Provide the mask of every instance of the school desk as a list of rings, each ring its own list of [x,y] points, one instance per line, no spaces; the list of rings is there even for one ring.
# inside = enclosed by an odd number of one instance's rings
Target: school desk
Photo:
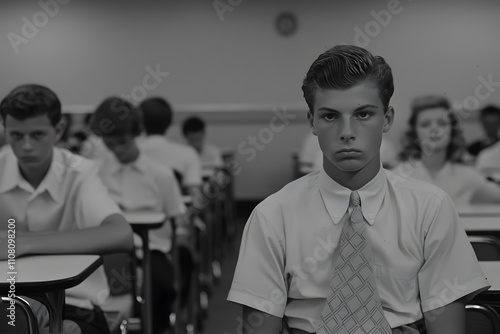
[[[34,255],[15,259],[15,269],[10,268],[7,260],[0,261],[0,271],[2,278],[0,282],[0,294],[7,296],[11,287],[10,281],[6,281],[13,275],[15,276],[15,295],[22,296],[26,296],[38,300],[46,306],[49,312],[49,330],[51,334],[62,334],[62,326],[63,308],[65,300],[65,289],[73,287],[79,284],[83,281],[103,263],[102,258],[96,255]],[[16,274],[9,274],[14,271]],[[9,319],[4,319],[1,321],[6,321]]]
[[[166,217],[164,213],[143,211],[144,212],[124,212],[125,217],[134,230],[142,239],[143,263],[144,278],[143,295],[144,300],[143,307],[143,321],[142,326],[144,334],[152,334],[152,288],[151,284],[152,280],[151,255],[149,247],[149,238],[148,234],[150,229],[158,228],[162,226],[165,221]]]

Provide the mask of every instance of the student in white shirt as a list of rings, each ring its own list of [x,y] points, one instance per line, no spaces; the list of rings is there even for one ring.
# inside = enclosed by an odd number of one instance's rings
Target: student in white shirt
[[[0,245],[7,245],[5,232],[8,218],[16,219],[16,257],[35,254],[103,254],[130,251],[133,246],[131,229],[98,177],[96,165],[91,161],[54,146],[61,136],[64,126],[61,120],[61,104],[56,94],[46,87],[40,85],[28,84],[16,88],[3,99],[0,105],[0,110],[9,146],[0,155],[0,231]],[[109,289],[102,266],[80,285],[67,291],[66,296],[67,312],[72,306],[82,315],[88,314],[87,309],[92,309],[92,303],[96,305],[105,305],[108,301]],[[80,328],[75,333],[109,333],[106,321],[94,324],[83,317],[75,320]],[[41,333],[48,333],[48,313],[40,303],[33,301],[32,305],[37,313]],[[7,248],[1,248],[0,258],[5,259],[7,255]]]
[[[98,127],[105,119],[113,126],[103,133],[102,139],[105,146],[113,154],[107,154],[100,162],[99,175],[108,189],[113,200],[125,211],[140,211],[161,212],[165,214],[166,220],[162,226],[149,232],[152,265],[153,317],[153,333],[165,333],[169,327],[170,320],[168,315],[173,311],[174,302],[176,298],[174,264],[170,253],[173,239],[173,232],[170,222],[172,218],[177,226],[177,232],[186,232],[185,219],[184,215],[186,211],[183,203],[179,186],[172,170],[149,159],[137,148],[136,137],[140,134],[141,126],[140,112],[128,102],[117,97],[109,97],[98,106],[93,116],[92,128]],[[193,264],[189,252],[182,246],[178,246],[182,275],[182,295],[177,297],[182,299],[184,304],[187,295]]]
[[[228,300],[243,304],[243,327],[247,332],[273,334],[288,326],[291,333],[316,333],[326,299],[330,294],[329,286],[334,259],[338,258],[338,246],[351,191],[357,191],[361,199],[361,209],[373,250],[373,265],[385,317],[395,333],[417,333],[412,324],[424,317],[428,334],[465,334],[465,303],[477,293],[489,287],[449,197],[437,187],[411,178],[404,178],[382,168],[379,151],[383,133],[390,130],[395,112],[389,104],[394,88],[391,70],[384,59],[356,46],[343,45],[331,48],[322,54],[312,64],[303,82],[302,90],[309,108],[308,117],[312,131],[318,138],[324,156],[323,169],[292,182],[260,203],[254,210],[245,227],[238,261]],[[449,290],[450,281],[460,285],[459,289]]]
[[[465,150],[464,141],[457,117],[450,108],[450,102],[445,98],[438,95],[428,95],[413,99],[411,106],[411,114],[409,120],[409,129],[406,134],[406,144],[401,155],[403,162],[393,170],[400,175],[409,176],[434,184],[448,193],[456,205],[468,205],[472,203],[489,203],[500,202],[500,186],[488,181],[472,167],[462,163]]]
[[[206,169],[223,167],[223,163],[222,154],[219,148],[207,142],[206,141],[206,125],[205,121],[198,117],[193,116],[186,119],[182,125],[182,132],[188,144],[195,149],[198,154],[199,155],[202,167]]]
[[[171,168],[182,175],[181,186],[192,194],[196,193],[195,189],[200,187],[202,182],[201,171],[201,162],[195,150],[187,145],[172,142],[165,137],[166,133],[172,122],[172,110],[167,101],[159,97],[154,98],[149,98],[140,103],[140,108],[142,112],[143,124],[147,137],[139,142],[139,147],[141,151],[152,160],[164,166]]]
[[[499,142],[489,147],[482,150],[479,154],[476,161],[475,165],[477,170],[479,170],[482,174],[486,175],[490,175],[496,179],[500,179],[500,142]],[[500,135],[500,129],[499,131],[499,137]]]

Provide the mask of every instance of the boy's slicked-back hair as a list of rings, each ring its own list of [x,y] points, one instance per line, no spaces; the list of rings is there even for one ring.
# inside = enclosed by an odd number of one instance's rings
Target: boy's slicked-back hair
[[[182,128],[182,132],[185,137],[188,133],[203,132],[205,131],[206,125],[204,121],[201,118],[194,116],[186,119],[183,123]]]
[[[142,128],[142,124],[140,111],[129,102],[119,97],[113,96],[105,99],[96,109],[91,119],[90,129],[96,134],[100,136],[120,136],[127,135],[138,136],[141,132]]]
[[[153,97],[144,100],[139,106],[142,112],[143,118],[143,124],[147,135],[163,135],[170,126],[172,122],[173,112],[171,107],[169,103],[164,99],[160,97]]]
[[[337,45],[323,53],[313,62],[307,73],[302,85],[303,95],[311,113],[314,113],[315,94],[317,89],[347,89],[362,83],[368,80],[374,83],[378,87],[379,95],[385,110],[387,110],[389,103],[394,91],[394,86],[392,72],[390,67],[381,56],[373,56],[370,52],[363,48],[351,45]]]
[[[15,88],[4,98],[0,104],[0,111],[4,124],[8,114],[9,115],[18,120],[23,121],[29,118],[41,116],[46,114],[53,126],[57,125],[60,121],[62,117],[61,102],[55,93],[50,89],[44,86],[36,84],[25,84]]]

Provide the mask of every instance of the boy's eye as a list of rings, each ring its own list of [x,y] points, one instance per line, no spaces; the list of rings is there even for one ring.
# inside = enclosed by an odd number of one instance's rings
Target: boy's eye
[[[363,111],[358,113],[357,112],[357,117],[360,119],[366,119],[370,117],[372,113]]]
[[[338,118],[337,117],[335,114],[331,113],[327,113],[327,114],[322,115],[322,118],[328,121],[332,121]]]
[[[42,138],[44,134],[41,132],[34,132],[32,135],[33,138],[38,139]]]
[[[10,133],[10,137],[15,140],[20,140],[22,137],[23,136],[19,133]]]

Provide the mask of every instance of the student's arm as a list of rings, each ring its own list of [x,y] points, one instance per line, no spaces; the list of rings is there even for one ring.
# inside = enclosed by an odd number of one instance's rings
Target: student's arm
[[[462,298],[445,306],[430,311],[424,312],[425,321],[428,334],[465,334],[465,302]]]
[[[127,252],[133,249],[132,231],[129,224],[121,214],[111,214],[103,220],[99,226],[76,230],[41,232],[22,232],[16,235],[16,257],[34,254],[105,254],[119,252]],[[3,248],[0,259],[5,259],[7,254]]]
[[[244,333],[260,334],[279,334],[281,327],[282,319],[264,312],[251,308],[247,306],[243,306],[243,323]]]
[[[487,181],[482,178],[480,185],[477,190],[474,194],[471,200],[472,204],[498,203],[500,203],[500,186],[492,182]]]

